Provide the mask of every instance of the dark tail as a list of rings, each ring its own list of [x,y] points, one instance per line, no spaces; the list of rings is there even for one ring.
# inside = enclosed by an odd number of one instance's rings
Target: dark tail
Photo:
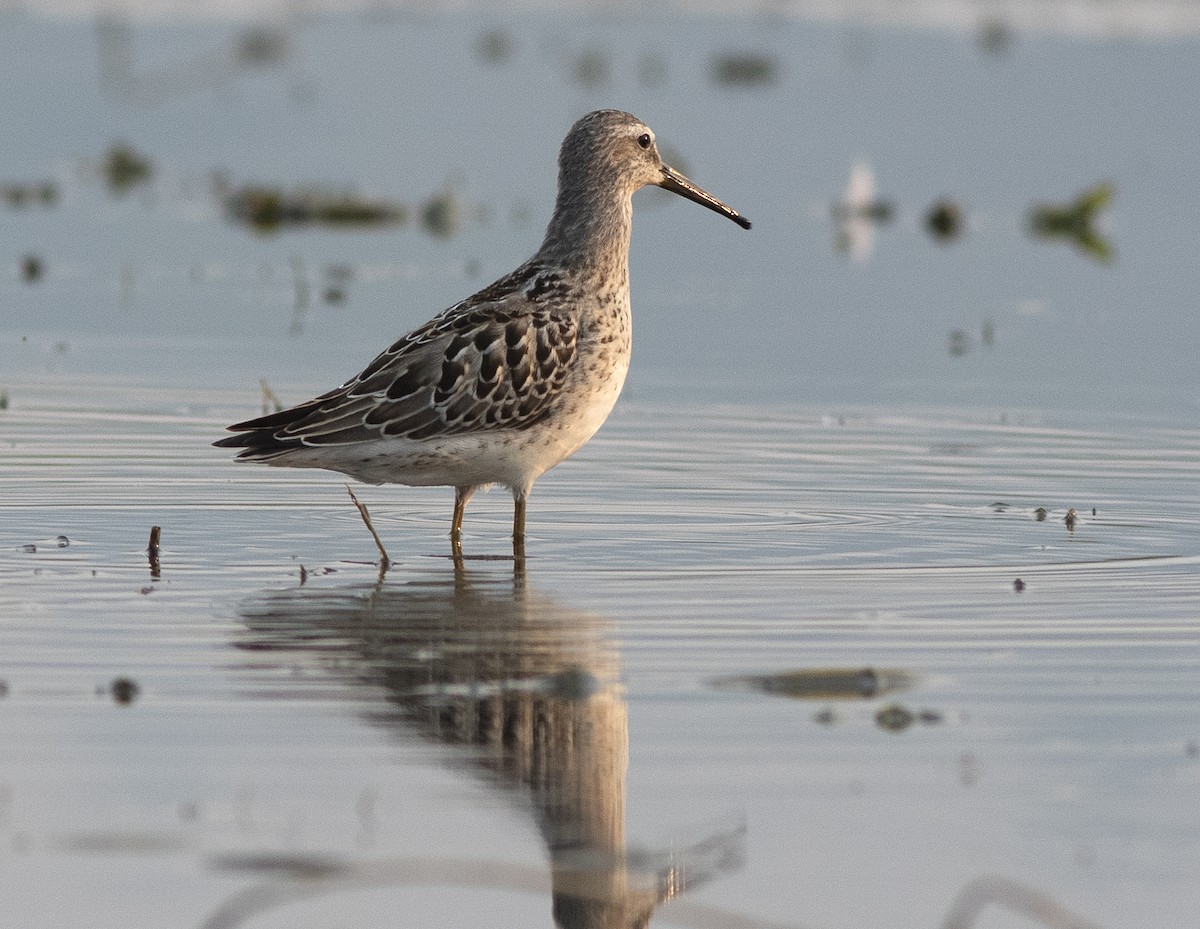
[[[237,460],[266,460],[303,447],[304,443],[299,438],[286,434],[286,427],[302,420],[319,404],[319,399],[288,409],[231,425],[226,428],[236,434],[222,438],[212,443],[215,447],[243,449],[237,456]]]

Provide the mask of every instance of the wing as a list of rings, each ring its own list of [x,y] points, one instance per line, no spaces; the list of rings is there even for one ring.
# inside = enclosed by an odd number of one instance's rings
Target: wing
[[[574,319],[549,307],[536,305],[522,292],[511,292],[501,298],[454,307],[391,346],[356,377],[336,389],[296,407],[228,427],[239,434],[217,441],[218,446],[244,448],[241,458],[272,457],[301,447],[343,445],[389,438],[423,439],[489,430],[527,428],[547,415],[556,396],[561,392],[576,356],[578,329]]]

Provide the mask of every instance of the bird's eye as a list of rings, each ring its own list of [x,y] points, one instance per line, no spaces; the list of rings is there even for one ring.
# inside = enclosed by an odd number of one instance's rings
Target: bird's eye
[[[638,137],[637,142],[642,149],[649,149],[652,141],[651,137],[649,133],[644,133]]]

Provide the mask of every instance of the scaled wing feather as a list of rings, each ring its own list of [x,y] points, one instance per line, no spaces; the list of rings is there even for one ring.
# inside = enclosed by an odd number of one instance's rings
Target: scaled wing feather
[[[363,372],[338,388],[294,408],[235,425],[234,430],[242,433],[221,443],[247,448],[243,455],[278,454],[301,447],[352,444],[386,438],[422,439],[491,430],[528,428],[547,414],[564,386],[576,355],[578,328],[571,316],[532,301],[518,289],[501,295],[495,285],[467,303],[457,305],[383,351]]]

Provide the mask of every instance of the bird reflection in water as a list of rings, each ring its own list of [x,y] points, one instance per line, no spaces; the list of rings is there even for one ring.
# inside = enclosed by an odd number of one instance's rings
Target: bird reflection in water
[[[331,589],[303,587],[265,593],[241,604],[247,631],[236,646],[261,652],[306,653],[332,674],[381,694],[371,721],[454,747],[450,762],[472,771],[501,790],[525,795],[549,852],[553,919],[562,929],[611,929],[647,926],[658,904],[742,865],[744,826],[736,822],[691,842],[659,851],[631,852],[625,841],[625,781],[628,758],[628,713],[620,683],[620,657],[604,619],[569,609],[529,589],[521,566],[501,574],[468,571],[458,559],[453,570],[402,583]],[[530,881],[508,866],[447,865],[455,873],[431,875],[429,860],[363,865],[326,860],[258,859],[222,861],[224,865],[271,873],[273,879],[228,901],[203,924],[210,929],[242,925],[250,916],[305,896],[363,884],[464,883],[519,889],[544,889],[546,876]],[[710,907],[687,908],[714,914]]]

